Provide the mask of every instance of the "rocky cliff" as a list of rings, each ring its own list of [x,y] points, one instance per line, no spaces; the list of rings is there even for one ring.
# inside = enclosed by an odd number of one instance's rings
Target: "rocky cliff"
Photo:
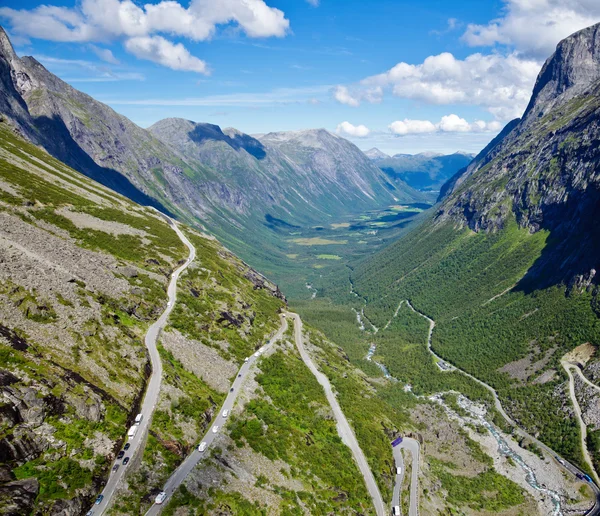
[[[522,120],[511,123],[500,136],[486,148],[460,176],[455,178],[445,188],[447,197],[440,209],[438,220],[452,219],[468,226],[475,231],[495,231],[505,226],[508,217],[515,217],[519,225],[534,233],[544,229],[550,232],[549,246],[527,276],[545,282],[569,282],[581,286],[597,281],[595,274],[599,269],[600,229],[596,222],[600,213],[600,61],[600,24],[576,33],[560,42],[555,53],[548,59],[538,77],[531,100]]]

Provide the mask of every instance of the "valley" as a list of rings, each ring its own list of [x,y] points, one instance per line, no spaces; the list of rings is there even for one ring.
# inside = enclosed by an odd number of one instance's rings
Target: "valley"
[[[389,514],[447,516],[600,515],[600,303],[598,299],[600,188],[600,25],[594,25],[563,39],[541,69],[523,117],[512,121],[477,155],[463,152],[388,155],[375,148],[363,153],[348,137],[348,126],[251,134],[214,124],[169,116],[144,129],[47,70],[35,57],[18,57],[5,31],[0,28],[0,511],[7,515],[236,515]],[[441,123],[418,123],[417,133],[426,139],[450,130]],[[464,123],[457,132],[484,131],[485,123]],[[395,122],[398,139],[414,124],[408,120]]]

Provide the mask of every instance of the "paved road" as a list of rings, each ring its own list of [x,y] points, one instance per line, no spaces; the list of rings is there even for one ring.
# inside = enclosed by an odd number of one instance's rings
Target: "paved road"
[[[145,336],[145,344],[149,354],[152,368],[152,373],[148,382],[141,409],[143,418],[134,437],[128,440],[130,447],[124,455],[133,459],[134,455],[140,451],[140,444],[144,441],[159,395],[162,378],[162,365],[156,344],[159,333],[165,325],[176,300],[177,281],[180,275],[195,258],[196,252],[194,247],[179,229],[173,220],[161,214],[166,219],[182,241],[189,248],[189,255],[185,262],[173,272],[167,291],[168,299],[167,307],[156,322],[151,325]],[[101,504],[96,505],[92,508],[94,516],[102,514],[112,503],[114,494],[127,469],[120,460],[113,463],[119,465],[119,469],[115,472],[111,472],[102,494],[104,498]]]
[[[498,411],[509,425],[513,428],[514,433],[530,440],[553,457],[562,467],[575,476],[586,474],[580,468],[560,457],[556,452],[521,428],[504,410],[495,389],[482,381],[452,364],[451,365],[458,371],[464,375],[472,379],[484,387],[493,395],[495,406]],[[439,360],[444,360],[431,349],[432,336],[435,325],[434,321],[414,308],[407,299],[406,303],[414,312],[420,315],[429,321],[430,325],[427,344],[429,352]],[[600,490],[595,483],[588,483],[595,495],[595,501],[594,506],[586,513],[586,516],[600,516]]]
[[[369,492],[373,501],[374,507],[378,516],[384,516],[390,513],[386,509],[377,485],[366,459],[359,445],[355,435],[340,407],[327,377],[318,370],[304,346],[302,332],[302,321],[297,314],[287,312],[288,317],[293,318],[295,323],[295,342],[302,359],[324,389],[327,398],[333,411],[337,424],[337,430],[340,437],[345,444],[349,447],[362,474]]]
[[[400,492],[405,472],[401,450],[406,449],[411,452],[412,460],[412,465],[410,489],[409,516],[418,516],[418,479],[420,459],[420,445],[417,440],[410,438],[404,438],[400,444],[393,448],[393,453],[397,467],[401,467],[402,471],[401,475],[397,476],[397,480],[394,489],[392,502],[392,506],[400,506]]]
[[[580,429],[581,446],[584,458],[588,465],[596,482],[600,482],[587,447],[587,427],[584,421],[583,421],[581,409],[576,396],[574,383],[574,379],[571,369],[575,369],[584,380],[592,385],[581,373],[578,367],[565,361],[561,361],[562,366],[566,372],[569,378],[569,391],[572,404],[574,408]]]
[[[242,365],[221,408],[201,442],[206,442],[207,446],[204,452],[199,452],[196,446],[191,453],[174,472],[164,485],[163,490],[167,495],[167,499],[160,505],[154,504],[145,515],[158,515],[168,500],[183,482],[199,462],[209,453],[210,447],[225,423],[227,422],[227,418],[223,417],[223,413],[226,409],[230,413],[241,390],[242,385],[255,362],[260,358],[261,354],[257,352],[249,357],[248,361]],[[277,332],[264,347],[263,353],[271,346],[280,339],[287,329],[287,320],[282,314],[280,328]],[[218,426],[218,432],[213,432],[214,426]]]

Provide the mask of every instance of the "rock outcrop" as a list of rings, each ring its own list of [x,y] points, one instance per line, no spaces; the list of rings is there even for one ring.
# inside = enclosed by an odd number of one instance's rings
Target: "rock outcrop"
[[[438,220],[454,220],[476,231],[495,231],[505,226],[508,217],[514,217],[520,226],[534,232],[545,230],[550,233],[549,244],[526,278],[539,286],[562,282],[580,289],[599,283],[595,271],[600,270],[600,227],[597,223],[600,212],[600,74],[600,24],[576,33],[559,43],[557,50],[547,61],[539,75],[530,104],[522,120],[512,122],[473,162],[467,169],[449,182],[444,189],[444,201],[438,214]]]

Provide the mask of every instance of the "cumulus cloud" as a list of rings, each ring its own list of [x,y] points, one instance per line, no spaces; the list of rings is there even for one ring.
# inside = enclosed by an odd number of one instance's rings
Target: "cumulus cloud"
[[[155,57],[160,54],[177,55],[176,62],[180,63],[176,69],[196,71],[202,69],[197,58],[192,58],[180,44],[171,43],[168,50],[164,38],[157,39],[159,33],[182,37],[197,41],[208,40],[213,36],[218,25],[234,24],[250,38],[284,37],[289,29],[289,22],[281,10],[268,6],[263,0],[191,0],[188,9],[174,0],[163,0],[155,4],[148,4],[140,7],[130,0],[83,0],[74,8],[43,5],[30,10],[24,9],[19,10],[5,7],[0,8],[0,17],[9,20],[11,31],[17,35],[62,42],[106,42],[118,39],[125,40],[125,47],[148,56],[147,48],[153,47]],[[161,63],[173,63],[171,58],[154,59]],[[187,62],[190,68],[180,68]]]
[[[395,121],[388,126],[389,130],[396,135],[402,136],[410,134],[439,133],[466,133],[489,132],[497,132],[502,128],[502,124],[497,121],[492,121],[488,122],[481,120],[477,120],[471,123],[455,114],[444,115],[439,122],[435,124],[428,120],[417,120],[405,119],[401,121]]]
[[[356,107],[360,105],[360,100],[357,98],[351,95],[347,87],[340,85],[335,88],[333,92],[333,96],[339,103],[351,106]]]
[[[347,121],[345,121],[337,125],[336,133],[340,135],[363,138],[370,134],[370,130],[366,126],[361,124],[356,126]]]
[[[160,36],[154,36],[150,37],[136,37],[128,39],[125,43],[125,48],[136,57],[154,62],[172,69],[177,70],[191,71],[208,75],[209,71],[205,62],[191,55],[187,49],[181,44],[175,44]]]
[[[450,52],[428,57],[420,64],[399,63],[389,70],[381,74],[369,77],[352,86],[338,86],[335,90],[334,98],[340,102],[354,106],[359,105],[361,101],[372,102],[381,102],[384,90],[390,91],[396,96],[432,104],[465,104],[482,106],[501,120],[507,120],[521,115],[528,102],[540,65],[536,60],[522,58],[513,53],[506,56],[497,54],[485,55],[478,53],[469,56],[463,60],[457,59]]]
[[[576,31],[591,25],[600,21],[600,3],[596,0],[504,0],[505,5],[504,16],[493,20],[487,24],[469,24],[463,36],[463,40],[471,46],[489,46],[497,44],[510,45],[523,54],[540,59],[544,59],[550,55],[559,41]]]
[[[389,125],[389,128],[392,133],[399,135],[416,134],[437,132],[436,126],[431,122],[427,120],[415,120],[405,119],[402,121],[396,121]]]

